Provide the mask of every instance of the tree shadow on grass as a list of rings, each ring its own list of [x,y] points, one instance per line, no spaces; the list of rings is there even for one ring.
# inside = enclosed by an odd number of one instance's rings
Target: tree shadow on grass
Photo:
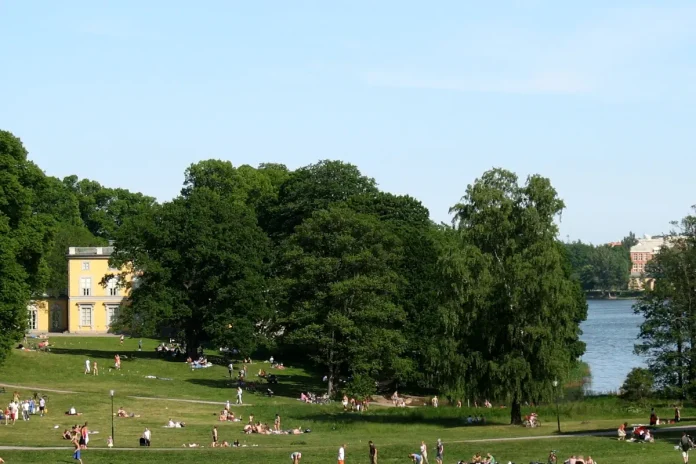
[[[396,414],[368,412],[363,414],[355,412],[339,412],[331,413],[318,411],[313,413],[308,413],[296,416],[297,419],[304,419],[310,421],[345,424],[347,425],[368,423],[390,425],[435,425],[447,428],[455,428],[464,427],[474,429],[484,428],[490,426],[508,425],[494,422],[482,424],[468,424],[466,417],[423,415],[417,413],[403,414]]]
[[[69,355],[78,356],[91,359],[113,359],[116,354],[120,355],[122,363],[126,363],[140,359],[157,359],[170,362],[175,362],[180,363],[184,361],[186,357],[173,357],[169,355],[165,355],[152,351],[117,351],[107,351],[87,349],[71,348],[51,348],[51,353],[61,355]]]
[[[305,377],[298,375],[292,376],[278,376],[278,383],[274,384],[269,383],[262,379],[247,380],[245,388],[243,386],[245,396],[252,395],[266,396],[268,388],[273,391],[274,396],[292,398],[299,398],[302,392],[307,392]],[[197,385],[220,389],[236,389],[238,385],[237,379],[222,378],[216,379],[194,378],[184,380],[186,382]],[[253,384],[255,391],[250,391],[246,388]]]

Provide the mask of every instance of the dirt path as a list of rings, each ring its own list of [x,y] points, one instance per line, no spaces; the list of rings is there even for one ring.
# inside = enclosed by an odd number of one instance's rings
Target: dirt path
[[[72,391],[52,389],[46,388],[29,386],[15,385],[10,384],[0,383],[0,387],[3,387],[11,389],[20,390],[30,390],[50,392],[54,393],[71,394],[76,394],[79,392]]]

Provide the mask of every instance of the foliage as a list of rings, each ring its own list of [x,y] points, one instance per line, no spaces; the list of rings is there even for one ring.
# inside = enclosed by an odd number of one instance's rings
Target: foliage
[[[547,179],[534,175],[521,187],[515,174],[497,169],[487,172],[468,188],[463,201],[453,207],[459,240],[443,257],[443,278],[447,291],[441,313],[443,340],[443,381],[451,390],[458,391],[463,384],[474,398],[510,398],[512,423],[521,423],[520,405],[524,401],[539,402],[551,398],[553,393],[552,380],[564,378],[585,348],[579,340],[579,323],[586,318],[586,304],[579,286],[572,278],[562,246],[557,240],[558,231],[555,220],[565,206]]]
[[[78,201],[80,217],[87,228],[94,236],[112,240],[121,226],[129,218],[140,214],[153,206],[155,202],[154,198],[138,193],[133,193],[125,189],[104,187],[97,182],[86,179],[79,180],[77,176],[73,175],[63,179],[63,183],[76,197]]]
[[[256,347],[261,337],[256,326],[269,316],[264,296],[264,258],[268,252],[266,235],[259,228],[252,210],[205,187],[191,189],[187,194],[126,222],[118,231],[112,263],[119,267],[127,265],[137,272],[137,285],[133,286],[130,301],[122,310],[123,323],[144,334],[157,334],[161,328],[170,327],[183,334],[189,353],[195,353],[201,343],[209,342],[219,346],[231,346],[249,355]],[[120,276],[123,284],[127,285],[129,269]]]
[[[277,201],[272,207],[271,213],[272,217],[267,226],[267,231],[272,238],[281,239],[290,236],[295,228],[315,212],[348,200],[355,195],[378,192],[374,179],[362,175],[356,166],[339,161],[324,160],[316,164],[294,170],[280,186]]]
[[[696,216],[692,215],[673,225],[677,228],[667,242],[646,266],[645,275],[653,283],[646,286],[645,291],[634,306],[635,311],[645,317],[640,332],[640,343],[635,346],[637,353],[647,356],[649,368],[652,373],[659,388],[675,387],[679,393],[693,398],[696,393],[696,326],[696,247]]]
[[[342,375],[390,376],[409,368],[402,356],[405,344],[401,328],[405,318],[404,310],[393,302],[393,298],[399,287],[399,276],[396,270],[400,250],[397,238],[374,217],[357,213],[345,207],[317,211],[299,226],[286,244],[280,263],[286,296],[282,311],[286,323],[287,341],[302,347],[307,357],[326,369],[328,377],[328,392],[332,395],[336,380]]]
[[[20,140],[8,132],[0,130],[0,365],[4,361],[12,346],[23,336],[27,321],[27,304],[33,295],[40,294],[44,287],[48,274],[48,268],[45,257],[51,245],[54,223],[53,218],[47,213],[41,192],[48,188],[46,177],[37,166],[27,159],[27,152]]]
[[[623,398],[632,401],[638,401],[646,399],[650,397],[652,393],[654,382],[653,374],[647,369],[643,368],[633,368],[627,376],[625,381],[620,390],[620,393]]]
[[[376,393],[376,388],[374,379],[371,376],[358,373],[353,376],[347,383],[345,387],[345,392],[349,397],[361,399],[365,399],[370,397]]]
[[[573,277],[580,281],[583,289],[587,291],[597,290],[607,294],[627,288],[629,280],[631,266],[629,248],[608,245],[596,246],[578,241],[564,245],[572,269]],[[628,236],[622,243],[630,243]]]

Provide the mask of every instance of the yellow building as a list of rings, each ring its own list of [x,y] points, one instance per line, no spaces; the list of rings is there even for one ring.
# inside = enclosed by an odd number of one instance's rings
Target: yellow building
[[[28,307],[29,325],[30,332],[38,333],[49,332],[92,333],[108,333],[112,322],[117,317],[120,305],[125,298],[125,290],[116,286],[116,278],[103,285],[102,281],[106,275],[118,273],[119,269],[111,269],[108,262],[114,247],[71,247],[68,251],[68,295],[64,298],[47,299],[32,301]]]

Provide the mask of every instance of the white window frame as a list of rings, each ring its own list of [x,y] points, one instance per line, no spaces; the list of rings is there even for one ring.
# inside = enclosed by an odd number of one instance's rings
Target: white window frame
[[[94,328],[94,308],[92,304],[82,304],[78,306],[79,310],[79,327],[87,327]],[[89,313],[89,324],[85,324],[85,317],[84,317],[87,312]]]
[[[38,330],[38,320],[39,322],[38,308],[34,305],[29,305],[27,309],[28,309],[28,325],[30,330]]]
[[[111,327],[112,324],[119,314],[120,306],[118,305],[113,304],[110,304],[106,305],[106,323],[107,327]]]
[[[117,278],[114,277],[107,282],[107,295],[110,296],[119,296],[119,289],[117,284],[118,282]]]
[[[81,278],[80,279],[80,296],[92,296],[91,285],[92,287],[91,279],[92,281],[91,277],[83,277]]]
[[[82,264],[82,271],[89,271],[90,269],[90,262],[88,261],[83,261]]]

